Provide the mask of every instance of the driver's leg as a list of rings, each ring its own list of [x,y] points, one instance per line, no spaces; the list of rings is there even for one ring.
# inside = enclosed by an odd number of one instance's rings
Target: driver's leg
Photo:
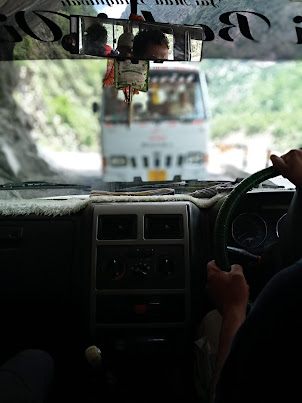
[[[42,350],[32,349],[19,352],[0,367],[0,401],[3,403],[15,403],[13,402],[23,403],[27,402],[40,403],[47,401],[50,395],[54,374],[54,362],[52,357],[46,352]]]

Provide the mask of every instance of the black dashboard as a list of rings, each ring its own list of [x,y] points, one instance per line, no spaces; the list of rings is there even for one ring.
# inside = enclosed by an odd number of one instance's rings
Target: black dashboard
[[[283,230],[286,219],[286,214],[293,195],[292,191],[283,190],[267,192],[258,190],[250,192],[245,196],[238,206],[233,216],[229,244],[235,246],[243,248],[252,253],[261,254],[264,248],[278,240]]]
[[[33,346],[50,351],[59,361],[73,363],[78,353],[81,357],[86,347],[96,345],[101,349],[104,365],[107,369],[103,389],[113,399],[119,400],[134,384],[138,399],[145,390],[149,390],[150,402],[169,383],[176,396],[187,397],[188,390],[193,390],[193,352],[192,346],[197,326],[209,307],[204,290],[207,262],[215,257],[213,246],[213,232],[216,215],[223,200],[210,208],[201,209],[189,201],[168,202],[104,203],[92,203],[77,213],[69,215],[48,216],[31,214],[0,217],[0,248],[1,252],[0,287],[2,327],[3,340],[8,356],[19,349]],[[278,240],[278,232],[282,230],[282,221],[293,195],[292,191],[251,191],[245,196],[235,210],[229,234],[229,245],[245,249],[254,254],[261,254],[264,247]]]

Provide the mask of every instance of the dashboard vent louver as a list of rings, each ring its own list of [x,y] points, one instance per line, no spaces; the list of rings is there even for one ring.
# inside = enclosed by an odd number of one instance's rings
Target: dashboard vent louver
[[[150,214],[145,216],[144,222],[145,226],[144,237],[147,239],[182,239],[184,235],[183,222],[183,216],[179,214],[169,215],[160,214],[156,215]]]
[[[98,217],[98,230],[97,235],[98,239],[107,240],[114,240],[133,239],[137,238],[137,215],[102,215]]]

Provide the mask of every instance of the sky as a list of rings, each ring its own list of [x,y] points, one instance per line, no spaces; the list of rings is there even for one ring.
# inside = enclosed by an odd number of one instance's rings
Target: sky
[[[95,6],[99,14],[101,12],[106,13],[109,18],[119,18],[127,6],[127,4],[123,5],[117,5],[115,4],[110,7],[108,6]]]

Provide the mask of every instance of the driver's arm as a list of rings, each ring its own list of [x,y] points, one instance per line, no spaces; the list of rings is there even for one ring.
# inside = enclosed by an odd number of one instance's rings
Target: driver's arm
[[[251,293],[250,298],[253,302],[257,296],[269,280],[277,273],[283,269],[293,264],[302,257],[302,163],[302,148],[291,150],[280,157],[271,154],[271,161],[278,172],[293,183],[296,187],[296,191],[294,195],[287,213],[285,231],[281,233],[278,241],[265,248],[262,254],[260,263],[252,263],[244,265],[244,270],[245,276],[251,288]]]
[[[247,306],[249,295],[249,287],[243,274],[241,265],[233,265],[231,272],[224,272],[220,270],[214,261],[208,263],[207,268],[208,275],[207,280],[207,290],[210,298],[223,317],[216,364],[216,370],[212,380],[212,399],[221,370],[229,351],[234,336],[239,328],[245,320]],[[298,246],[299,242],[298,229],[301,233],[302,213],[302,149],[292,150],[280,157],[272,154],[271,159],[274,166],[283,176],[291,181],[296,187],[296,192],[288,212],[288,232],[281,238],[276,247],[266,251],[263,257],[263,263],[269,263],[272,271],[271,276],[282,269],[296,262],[301,256],[301,252]]]
[[[295,185],[297,189],[302,187],[302,148],[296,149],[291,150],[287,153],[279,157],[273,154],[270,157],[274,167],[279,171],[281,175],[282,175],[289,180]]]
[[[302,225],[302,148],[298,149],[292,150],[280,157],[273,155],[270,157],[274,166],[283,176],[289,180],[296,186],[296,190],[287,213],[285,231],[281,233],[278,245],[281,255],[282,269],[293,264],[302,257],[302,252],[301,248],[302,240],[302,231],[301,233]]]
[[[271,155],[271,160],[274,166],[282,175],[293,183],[296,187],[296,191],[294,195],[287,214],[285,230],[280,236],[279,240],[275,243],[265,248],[262,254],[260,263],[245,265],[244,272],[251,289],[251,293],[250,297],[253,301],[261,291],[267,282],[277,273],[283,269],[295,263],[298,259],[302,257],[302,251],[301,247],[302,241],[302,148],[298,149],[294,149],[279,157],[275,155]]]

